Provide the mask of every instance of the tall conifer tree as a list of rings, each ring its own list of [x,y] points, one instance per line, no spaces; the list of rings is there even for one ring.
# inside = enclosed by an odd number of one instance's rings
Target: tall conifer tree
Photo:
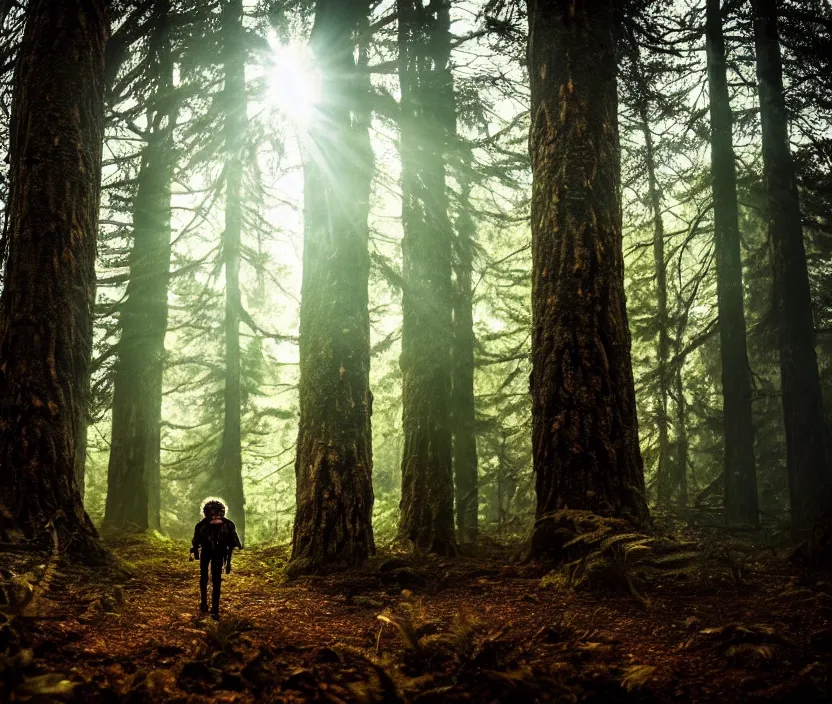
[[[133,241],[126,298],[120,310],[120,337],[114,382],[113,415],[105,520],[131,524],[142,530],[160,528],[160,436],[165,337],[168,317],[168,291],[171,254],[171,185],[174,167],[173,131],[176,123],[176,102],[173,95],[173,62],[170,41],[170,3],[165,0],[156,4],[147,60],[150,96],[146,114],[147,143],[141,156],[137,190],[133,204]]]
[[[28,3],[25,32],[17,60],[10,137],[11,183],[5,236],[8,246],[2,293],[2,327],[0,337],[0,500],[27,535],[37,534],[48,521],[63,514],[62,529],[75,534],[75,548],[91,547],[95,530],[84,510],[75,478],[76,445],[80,427],[86,423],[89,369],[92,339],[92,309],[95,297],[95,262],[104,121],[104,54],[109,31],[105,0],[68,0],[58,3],[36,0]]]
[[[457,552],[454,524],[454,490],[452,460],[451,403],[451,353],[453,335],[452,250],[453,232],[449,215],[445,156],[451,136],[455,133],[455,116],[450,58],[451,50],[449,3],[436,3],[426,7],[419,0],[399,0],[397,6],[398,22],[399,78],[401,90],[400,145],[402,168],[403,279],[403,322],[401,359],[404,448],[402,462],[402,492],[399,527],[399,536],[420,549],[449,556]]]
[[[296,465],[296,509],[292,556],[295,571],[311,571],[328,564],[356,565],[374,553],[371,420],[372,396],[369,385],[370,353],[368,216],[374,159],[369,139],[369,73],[355,59],[356,35],[367,30],[368,0],[318,0],[310,43],[324,87],[307,134],[304,163],[304,245],[300,332],[300,419]]]
[[[223,136],[225,145],[225,225],[222,237],[222,259],[225,275],[224,340],[225,356],[222,441],[210,485],[213,490],[229,502],[241,540],[245,541],[245,501],[242,474],[242,446],[241,412],[242,400],[240,328],[242,309],[240,278],[241,244],[244,219],[244,165],[248,126],[246,85],[245,80],[246,50],[242,0],[222,0],[221,19],[222,55],[224,86],[221,100],[224,110]]]
[[[815,344],[814,325],[800,205],[790,147],[783,83],[776,0],[757,0],[753,3],[756,61],[761,116],[764,167],[780,354],[781,388],[786,435],[786,454],[793,529],[800,531],[811,529],[823,515],[832,509],[832,479],[830,475],[828,440]]]
[[[476,223],[471,213],[472,159],[469,148],[465,148],[459,175],[460,189],[459,213],[455,222],[454,258],[453,341],[452,361],[453,367],[452,390],[453,459],[457,532],[461,543],[475,542],[478,532],[478,468],[474,380],[475,364],[474,354],[475,342],[473,323],[473,298],[472,279]]]
[[[528,61],[531,82],[532,236],[532,446],[537,499],[532,551],[536,557],[558,556],[558,533],[550,515],[561,509],[584,509],[603,515],[625,516],[637,522],[648,518],[639,446],[629,333],[625,303],[620,198],[615,21],[612,0],[530,0]]]
[[[727,520],[755,525],[759,522],[751,399],[751,372],[748,359],[743,294],[743,281],[738,213],[735,157],[733,146],[733,120],[728,89],[726,57],[720,0],[706,0],[706,34],[711,133],[711,160],[713,191],[717,287],[723,398],[725,510]]]

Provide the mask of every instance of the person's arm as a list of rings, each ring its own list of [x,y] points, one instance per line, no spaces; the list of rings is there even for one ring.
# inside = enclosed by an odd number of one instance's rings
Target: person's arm
[[[199,555],[200,539],[199,533],[200,523],[197,523],[195,527],[194,534],[192,541],[192,546],[190,552],[190,560],[198,559]]]
[[[242,546],[234,523],[227,519],[229,526],[229,539],[227,547],[226,560],[226,574],[230,574],[231,570],[231,561],[234,548],[242,548]]]

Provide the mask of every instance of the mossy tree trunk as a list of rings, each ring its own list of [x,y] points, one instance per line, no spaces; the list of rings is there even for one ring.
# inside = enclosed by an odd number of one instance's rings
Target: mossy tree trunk
[[[83,507],[74,473],[79,428],[86,423],[86,402],[92,338],[92,310],[95,298],[95,263],[104,119],[104,54],[109,30],[104,0],[65,0],[60,3],[32,0],[28,4],[26,25],[16,69],[10,133],[10,187],[7,228],[8,254],[4,278],[0,340],[0,499],[27,536],[37,534],[49,520],[63,513],[62,529],[74,535],[74,550],[95,547],[96,532]]]
[[[318,0],[310,43],[323,77],[322,95],[308,133],[304,159],[304,245],[300,329],[300,419],[296,465],[296,502],[291,571],[310,572],[328,566],[347,566],[359,563],[375,552],[372,524],[373,507],[370,366],[370,331],[368,287],[370,265],[368,215],[374,158],[369,139],[369,115],[366,106],[369,95],[369,74],[355,58],[355,34],[365,31],[370,8],[367,0]]]
[[[529,0],[530,30],[528,56],[531,83],[532,235],[533,276],[532,289],[532,392],[533,455],[537,500],[531,555],[538,558],[558,557],[557,520],[550,520],[555,512],[565,508],[587,510],[606,516],[624,516],[638,522],[648,519],[642,463],[639,446],[628,324],[625,304],[620,203],[620,177],[617,111],[617,71],[612,0]]]
[[[475,223],[471,213],[471,151],[467,148],[462,160],[459,177],[461,189],[454,252],[453,348],[452,353],[453,370],[452,389],[453,460],[457,532],[460,543],[472,543],[476,541],[478,530],[478,469],[474,380],[475,363],[474,358],[475,338],[473,326],[473,301],[472,278],[474,247]]]
[[[211,483],[211,489],[226,501],[242,542],[245,538],[245,504],[242,474],[242,431],[241,427],[242,397],[240,332],[242,305],[240,281],[241,243],[243,224],[243,189],[244,161],[248,129],[245,75],[246,55],[242,0],[223,0],[221,22],[224,85],[222,99],[225,120],[223,127],[226,152],[225,171],[225,226],[222,238],[222,259],[225,275],[225,297],[223,334],[225,347],[225,370],[223,404],[224,416],[221,444]]]
[[[792,524],[798,533],[811,529],[821,517],[832,509],[832,488],[823,402],[815,344],[814,324],[799,199],[790,149],[777,22],[777,2],[773,0],[754,0],[754,21],[757,71],[761,116],[764,171],[768,207],[774,287],[777,297],[781,379]]]
[[[735,157],[732,142],[733,119],[730,105],[720,0],[706,0],[706,38],[711,130],[711,149],[718,307],[722,372],[725,496],[725,511],[727,521],[758,525],[758,505],[751,398],[751,373],[748,359],[744,310],[741,254],[737,199]]]
[[[457,552],[454,524],[454,487],[452,466],[451,403],[451,350],[453,342],[452,233],[446,188],[445,155],[455,128],[453,84],[450,66],[451,49],[449,3],[436,3],[426,6],[419,0],[398,0],[399,79],[401,88],[400,131],[403,243],[403,323],[401,356],[404,448],[402,462],[402,495],[400,507],[399,536],[417,549],[450,556]]]
[[[148,138],[141,160],[133,216],[133,239],[127,295],[120,312],[121,334],[115,371],[112,430],[105,520],[145,530],[160,528],[160,434],[166,329],[168,317],[168,294],[171,251],[171,185],[174,167],[173,131],[177,112],[173,96],[173,63],[169,34],[169,2],[160,2],[155,7],[154,30],[149,42],[148,64],[152,91],[147,112]]]

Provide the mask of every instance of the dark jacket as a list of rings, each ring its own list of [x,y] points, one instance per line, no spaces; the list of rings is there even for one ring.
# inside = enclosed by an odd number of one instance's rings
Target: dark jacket
[[[220,525],[211,525],[211,519],[206,517],[195,526],[191,551],[195,556],[199,556],[200,547],[206,554],[216,557],[222,556],[224,560],[230,558],[234,548],[242,548],[240,540],[234,523],[230,520],[223,517]]]

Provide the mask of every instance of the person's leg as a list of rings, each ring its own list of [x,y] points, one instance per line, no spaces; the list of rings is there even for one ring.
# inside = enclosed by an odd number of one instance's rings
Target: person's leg
[[[212,593],[212,607],[211,612],[214,617],[218,616],[219,612],[219,605],[221,590],[222,573],[223,561],[221,555],[211,559]]]
[[[208,576],[210,557],[204,549],[203,549],[200,555],[200,611],[204,613],[208,612],[207,596]]]

